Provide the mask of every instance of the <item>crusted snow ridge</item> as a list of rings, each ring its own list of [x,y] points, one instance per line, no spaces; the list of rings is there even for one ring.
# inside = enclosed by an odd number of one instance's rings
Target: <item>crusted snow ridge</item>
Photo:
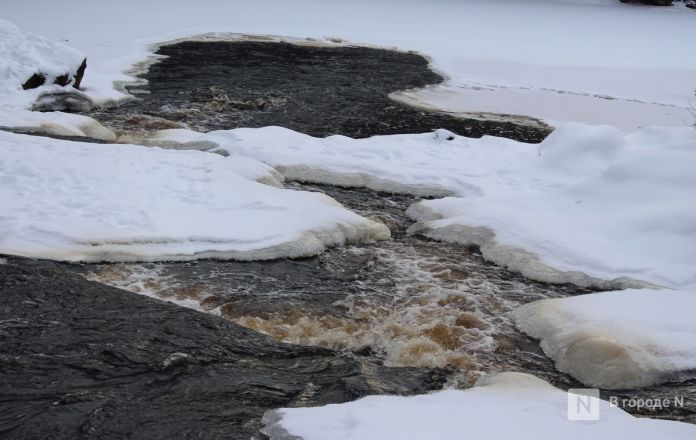
[[[196,151],[173,151],[130,145],[103,145],[64,141],[0,132],[0,143],[3,153],[0,163],[0,201],[4,208],[0,221],[0,253],[4,253],[71,261],[132,261],[191,260],[200,258],[265,259],[312,256],[332,245],[389,238],[387,226],[358,216],[323,194],[281,189],[258,183],[253,180],[271,179],[271,183],[280,184],[266,166],[247,158],[228,157]]]
[[[696,377],[696,325],[692,317],[696,299],[696,292],[667,290],[628,290],[619,292],[607,292],[560,299],[546,299],[522,306],[514,312],[517,325],[522,331],[541,341],[541,346],[547,355],[554,359],[559,370],[570,374],[586,385],[608,389],[629,389],[649,386],[670,381],[679,381]]]
[[[261,431],[272,440],[377,440],[396,438],[404,440],[447,439],[466,437],[500,439],[510,438],[536,440],[544,438],[584,439],[588,438],[612,440],[616,438],[649,439],[657,438],[688,439],[696,435],[696,427],[683,423],[634,417],[604,401],[600,401],[600,419],[591,423],[577,423],[567,419],[568,394],[529,374],[517,373],[501,373],[483,378],[474,387],[466,390],[447,390],[429,394],[408,397],[398,396],[370,396],[351,402],[312,408],[287,408],[266,412],[263,421],[265,426]]]
[[[527,278],[538,281],[554,284],[562,284],[569,283],[582,287],[606,289],[616,289],[652,287],[657,287],[646,282],[626,277],[621,277],[609,280],[593,277],[579,271],[562,271],[542,262],[538,256],[519,247],[499,243],[496,239],[495,234],[491,229],[484,227],[473,227],[460,224],[452,224],[440,227],[430,228],[428,221],[419,221],[410,226],[407,232],[411,234],[419,234],[438,241],[459,243],[468,246],[476,246],[481,252],[483,257],[487,260],[521,274]],[[432,211],[427,214],[428,208],[418,204],[413,204],[406,212],[412,218],[432,218]]]

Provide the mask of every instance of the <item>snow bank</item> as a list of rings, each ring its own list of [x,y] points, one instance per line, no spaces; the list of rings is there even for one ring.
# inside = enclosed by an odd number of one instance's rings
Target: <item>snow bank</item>
[[[515,316],[518,327],[531,336],[541,340],[541,346],[547,354],[556,361],[556,366],[559,370],[570,374],[588,386],[610,389],[631,389],[671,381],[680,381],[696,377],[696,324],[693,318],[693,312],[696,307],[696,292],[664,290],[625,290],[627,291],[592,294],[560,299],[547,299],[525,305],[515,311]]]
[[[252,170],[249,158],[240,164],[235,158],[194,151],[172,151],[129,145],[105,145],[70,142],[0,132],[0,205],[4,206],[0,220],[0,253],[4,253],[71,261],[127,261],[188,260],[204,258],[264,259],[307,256],[319,253],[328,246],[350,242],[389,238],[387,227],[356,215],[325,195],[280,189],[257,183],[239,175],[242,168],[247,177],[260,178],[268,175],[266,166],[259,164]]]
[[[418,222],[410,230],[437,239],[479,246],[487,259],[541,281],[607,288],[620,288],[656,285],[677,288],[696,287],[696,232],[691,225],[696,224],[696,172],[696,130],[647,128],[625,136],[612,127],[564,124],[537,146],[494,137],[473,139],[457,136],[443,130],[428,134],[381,136],[357,140],[342,136],[316,138],[278,127],[216,131],[204,134],[183,130],[164,130],[147,141],[166,145],[211,145],[232,154],[252,157],[276,168],[288,179],[345,186],[367,187],[375,190],[435,196],[454,195],[443,199],[423,201],[410,207],[407,213]]]
[[[696,289],[696,197],[696,130],[646,129],[621,139],[615,138],[612,148],[584,142],[574,142],[571,133],[561,133],[541,145],[539,164],[547,172],[538,174],[541,180],[557,172],[573,175],[586,174],[581,182],[543,191],[475,199],[449,198],[422,202],[409,208],[408,214],[420,222],[411,229],[433,238],[480,246],[485,258],[541,281],[622,288],[637,285],[628,278],[671,288]],[[604,169],[600,174],[585,173],[589,169]],[[597,279],[614,281],[603,284]],[[566,141],[560,134],[571,136]]]
[[[557,163],[545,165],[539,160],[539,146],[493,137],[474,139],[455,135],[445,130],[438,130],[433,133],[419,134],[379,136],[363,139],[354,139],[344,136],[317,138],[279,127],[243,128],[202,133],[181,129],[159,131],[145,141],[148,145],[195,148],[200,145],[254,158],[274,167],[288,179],[341,186],[364,187],[380,191],[428,196],[456,195],[469,198],[499,195],[520,194],[580,181],[588,175],[601,172],[608,157],[616,154],[624,142],[623,137],[614,129],[606,127],[569,126],[550,137],[540,148],[558,142],[562,148],[573,149],[572,165],[566,165],[567,169],[555,170]],[[564,159],[553,159],[557,147],[549,148],[548,161]],[[582,150],[588,142],[594,145],[591,151]],[[566,146],[566,142],[574,142],[572,146]]]
[[[46,77],[46,84],[52,84],[57,77],[68,73],[75,73],[85,58],[84,54],[63,44],[35,35],[21,31],[18,27],[4,19],[0,18],[0,93],[6,95],[22,90],[22,86],[33,74],[40,73]]]
[[[21,30],[13,24],[0,18],[0,128],[8,128],[30,132],[38,132],[52,135],[73,136],[86,136],[111,141],[116,139],[115,135],[92,118],[79,115],[58,112],[44,113],[32,112],[27,109],[45,94],[63,92],[67,89],[73,94],[73,90],[70,85],[63,87],[52,84],[59,75],[75,74],[85,58],[84,54],[65,45]],[[41,73],[45,78],[45,85],[33,89],[23,90],[22,86],[33,74]],[[74,90],[76,97],[80,97],[86,102],[90,102],[90,98]]]
[[[414,93],[410,98],[429,105],[464,112],[520,113],[554,121],[577,121],[614,124],[629,130],[651,124],[680,126],[691,117],[686,109],[693,93],[696,62],[692,42],[696,40],[696,12],[682,9],[634,8],[611,1],[604,5],[578,1],[573,3],[506,0],[418,1],[389,0],[379,1],[304,0],[292,2],[277,0],[208,0],[202,3],[181,0],[147,3],[135,0],[123,0],[96,9],[90,0],[73,0],[67,9],[63,3],[38,0],[4,3],[2,14],[25,29],[71,45],[89,56],[90,64],[84,85],[91,97],[105,102],[123,96],[113,88],[113,82],[132,79],[124,71],[147,58],[154,44],[194,35],[213,33],[208,37],[226,37],[220,33],[293,36],[298,38],[311,37],[313,43],[351,42],[418,51],[431,57],[434,67],[448,78],[445,88],[428,89],[444,93]]]
[[[558,438],[569,439],[602,439],[613,440],[617,438],[646,439],[690,439],[696,437],[696,427],[685,423],[638,418],[632,416],[604,401],[600,402],[600,420],[593,422],[575,422],[567,420],[567,394],[542,380],[523,373],[502,373],[482,380],[473,388],[464,391],[450,390],[410,397],[390,396],[372,396],[348,403],[327,405],[315,408],[288,408],[267,412],[264,418],[266,426],[262,431],[273,440],[296,438],[307,440],[379,440],[395,438],[406,440],[473,438],[534,440]]]

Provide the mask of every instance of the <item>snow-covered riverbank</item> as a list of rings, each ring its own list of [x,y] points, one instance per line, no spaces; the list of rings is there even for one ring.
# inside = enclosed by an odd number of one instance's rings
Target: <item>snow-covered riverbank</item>
[[[157,43],[208,33],[230,33],[285,36],[311,40],[304,43],[334,45],[349,42],[418,51],[432,58],[433,66],[448,77],[447,83],[425,91],[407,94],[404,98],[426,105],[462,112],[520,113],[554,122],[570,121],[611,124],[626,130],[653,124],[679,126],[691,117],[687,110],[693,95],[696,60],[691,43],[696,39],[696,12],[683,8],[657,8],[628,6],[611,1],[594,2],[481,0],[420,2],[412,1],[351,2],[306,0],[297,2],[226,0],[151,2],[126,0],[96,8],[87,0],[73,0],[66,4],[30,0],[4,5],[2,15],[24,29],[65,43],[87,54],[89,66],[84,84],[85,92],[99,103],[124,97],[113,88],[113,81],[133,80],[125,71],[144,61]]]

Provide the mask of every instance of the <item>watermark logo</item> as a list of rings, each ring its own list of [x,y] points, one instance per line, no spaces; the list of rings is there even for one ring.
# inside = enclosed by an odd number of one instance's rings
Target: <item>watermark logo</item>
[[[569,389],[567,397],[568,398],[567,415],[568,420],[573,421],[596,421],[600,419],[600,402],[598,389],[579,388]]]
[[[609,396],[607,405],[611,408],[618,408],[631,413],[635,412],[652,417],[659,417],[659,411],[674,408],[684,408],[684,396],[675,396],[671,398],[653,398]],[[568,389],[567,400],[567,418],[571,421],[596,421],[600,420],[600,394],[598,389],[584,388]]]

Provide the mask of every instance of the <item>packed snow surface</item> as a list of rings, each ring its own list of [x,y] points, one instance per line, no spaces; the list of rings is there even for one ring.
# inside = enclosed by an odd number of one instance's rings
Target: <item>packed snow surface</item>
[[[314,255],[328,246],[356,241],[388,238],[389,232],[386,227],[352,213],[330,198],[321,194],[281,189],[258,183],[253,180],[273,180],[273,172],[262,164],[254,164],[251,160],[195,151],[175,151],[129,145],[107,145],[72,142],[0,132],[0,204],[3,208],[0,217],[0,253],[73,261],[124,261],[189,260],[199,258],[263,259]]]
[[[677,288],[696,288],[696,187],[696,130],[685,128],[646,128],[626,136],[613,127],[567,124],[560,127],[538,146],[495,137],[474,139],[456,136],[444,130],[418,135],[377,136],[363,140],[339,136],[315,138],[279,127],[217,131],[203,134],[185,130],[159,131],[149,142],[173,145],[213,145],[232,154],[252,157],[278,169],[286,178],[345,186],[360,186],[385,191],[451,197],[423,201],[410,207],[408,213],[419,222],[411,229],[434,238],[479,246],[488,259],[541,281],[624,288],[649,284]]]
[[[613,440],[617,438],[686,440],[696,438],[696,426],[678,422],[637,418],[600,400],[600,420],[591,422],[569,421],[567,417],[567,394],[542,380],[523,373],[502,373],[494,376],[483,378],[477,386],[466,390],[448,390],[435,393],[410,397],[392,396],[370,396],[356,401],[313,408],[286,408],[267,413],[265,417],[266,426],[264,430],[272,439],[297,438],[304,440],[372,440],[394,439],[407,440],[472,438],[479,439],[505,439],[512,438],[524,440],[553,439],[602,439]]]
[[[151,1],[123,0],[95,7],[89,0],[72,0],[68,3],[29,0],[3,3],[2,15],[22,28],[68,44],[87,54],[90,62],[83,85],[90,96],[101,103],[124,96],[113,88],[113,82],[132,79],[124,71],[145,60],[158,43],[209,33],[208,38],[229,38],[229,33],[294,37],[313,44],[364,44],[418,51],[430,57],[434,67],[448,77],[445,85],[402,96],[421,105],[440,107],[459,112],[521,113],[551,121],[574,121],[611,124],[629,130],[651,124],[680,126],[692,119],[687,109],[693,96],[696,56],[691,42],[696,41],[696,12],[683,8],[647,8],[605,1],[586,2],[494,0],[429,1],[401,0],[370,1],[316,0],[259,0]]]
[[[668,290],[630,290],[592,294],[560,299],[545,299],[523,306],[515,311],[517,326],[531,336],[541,340],[541,346],[548,355],[555,360],[559,370],[570,374],[588,386],[610,389],[632,389],[669,381],[678,381],[696,377],[696,323],[693,318],[693,312],[696,308],[696,292]]]

